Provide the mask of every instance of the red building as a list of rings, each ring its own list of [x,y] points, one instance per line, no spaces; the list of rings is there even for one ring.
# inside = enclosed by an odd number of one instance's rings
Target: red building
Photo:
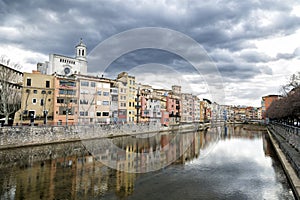
[[[277,100],[283,96],[280,95],[270,95],[266,96],[263,96],[262,99],[261,103],[262,107],[262,118],[264,119],[266,118],[265,114],[266,116],[266,112],[270,106],[273,101]]]

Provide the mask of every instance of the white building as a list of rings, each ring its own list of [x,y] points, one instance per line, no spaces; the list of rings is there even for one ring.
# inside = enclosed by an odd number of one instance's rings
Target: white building
[[[38,63],[37,66],[38,71],[39,71],[43,74],[47,74],[52,75],[50,74],[68,75],[66,76],[73,74],[87,74],[87,61],[86,57],[87,53],[87,49],[86,45],[82,42],[82,38],[77,46],[76,44],[75,51],[75,56],[74,58],[66,56],[55,54],[50,54],[49,56],[49,60],[44,63]]]

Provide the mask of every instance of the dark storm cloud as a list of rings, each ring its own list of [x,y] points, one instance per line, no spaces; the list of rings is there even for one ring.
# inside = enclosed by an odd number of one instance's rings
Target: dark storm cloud
[[[254,42],[261,40],[295,33],[300,27],[300,18],[290,13],[297,2],[293,0],[261,0],[257,1],[251,0],[240,1],[230,0],[195,1],[191,0],[181,1],[163,0],[159,1],[137,0],[126,1],[104,0],[97,1],[69,0],[38,1],[32,0],[23,1],[11,0],[0,0],[0,44],[9,45],[45,55],[52,53],[74,56],[74,47],[82,37],[90,52],[99,44],[115,34],[134,28],[147,27],[161,27],[175,30],[187,35],[203,46],[211,60],[216,64],[225,81],[231,82],[242,81],[247,81],[261,74],[269,75],[274,73],[267,63],[281,59],[289,60],[299,57],[299,49],[292,54],[282,53],[272,58],[262,52],[258,52]],[[154,51],[149,49],[130,52],[119,57],[112,63],[108,71],[116,73],[122,70],[130,70],[138,66],[150,63],[159,63],[170,67],[177,72],[193,74],[193,68],[184,58],[161,50]],[[190,57],[205,67],[206,57],[190,53]],[[88,72],[97,73],[97,66],[89,62]],[[193,51],[178,41],[172,42],[180,48],[187,48],[187,51]],[[34,63],[37,58],[28,58],[27,63]],[[168,41],[163,41],[168,47]],[[206,76],[214,79],[213,75]],[[100,55],[105,58],[109,55]]]
[[[285,3],[277,1],[271,3],[267,1],[262,2],[246,1],[241,2],[229,1],[217,1],[209,3],[187,1],[182,5],[173,3],[163,6],[161,4],[150,6],[150,3],[144,6],[138,2],[120,2],[104,0],[102,1],[28,1],[1,1],[2,21],[1,26],[11,25],[22,33],[14,37],[5,38],[26,48],[39,51],[46,54],[52,51],[59,52],[66,54],[73,54],[73,50],[70,44],[76,44],[80,37],[83,37],[89,48],[92,48],[99,42],[113,34],[132,28],[146,26],[158,26],[170,28],[180,31],[189,35],[205,46],[205,48],[232,48],[233,51],[246,47],[250,44],[245,44],[245,39],[252,39],[264,37],[274,33],[281,34],[288,34],[299,27],[299,18],[288,14],[292,7]],[[269,26],[265,27],[261,27],[257,20],[257,10],[276,11],[281,15]],[[172,6],[177,7],[174,11],[168,8]],[[180,10],[182,6],[183,11]]]
[[[240,57],[246,61],[246,62],[253,63],[260,63],[260,62],[264,63],[269,62],[273,60],[275,60],[269,56],[265,54],[260,52],[261,53],[254,51],[247,51],[245,52],[241,52]]]
[[[253,78],[257,75],[261,73],[261,71],[256,67],[250,64],[244,64],[230,63],[232,64],[228,64],[218,65],[218,68],[223,78],[223,79],[227,80],[232,79],[236,79],[239,81],[245,80]]]

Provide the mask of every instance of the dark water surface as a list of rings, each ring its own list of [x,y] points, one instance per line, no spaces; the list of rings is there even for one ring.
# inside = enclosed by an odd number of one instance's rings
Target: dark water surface
[[[0,199],[273,199],[294,199],[293,194],[278,160],[274,153],[267,135],[265,131],[261,131],[254,126],[246,125],[231,127],[219,127],[200,132],[175,132],[146,135],[60,144],[6,150],[0,151]]]

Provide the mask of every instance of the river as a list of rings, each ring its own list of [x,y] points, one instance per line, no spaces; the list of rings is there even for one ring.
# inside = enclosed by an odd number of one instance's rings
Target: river
[[[0,151],[0,199],[109,199],[273,199],[294,199],[293,194],[286,177],[272,147],[266,132],[259,127],[251,125],[240,125],[238,126],[216,127],[203,131],[184,132],[184,131],[167,132],[96,140],[10,149]]]

